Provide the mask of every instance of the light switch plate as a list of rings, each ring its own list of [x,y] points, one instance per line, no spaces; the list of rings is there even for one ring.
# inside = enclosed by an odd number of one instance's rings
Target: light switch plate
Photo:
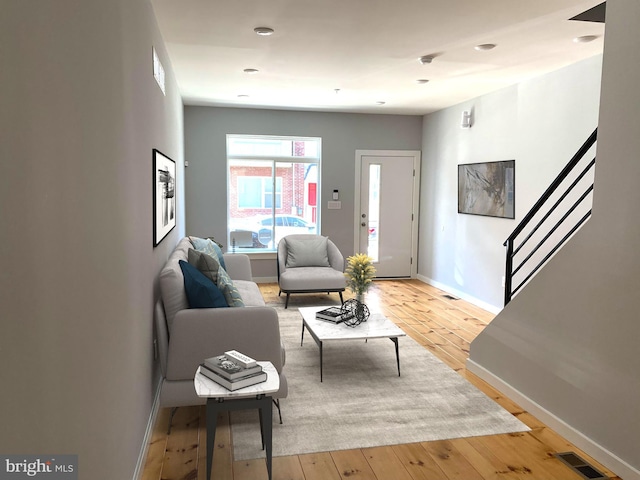
[[[328,201],[327,207],[329,208],[327,209],[341,209],[341,201]]]

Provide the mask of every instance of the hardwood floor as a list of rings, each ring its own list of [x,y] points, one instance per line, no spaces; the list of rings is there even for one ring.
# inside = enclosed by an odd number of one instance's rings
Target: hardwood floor
[[[531,428],[531,432],[459,439],[273,458],[273,480],[495,480],[578,480],[583,478],[554,457],[554,453],[573,451],[604,473],[617,480],[622,480],[480,379],[465,369],[465,362],[469,353],[469,344],[493,318],[491,314],[462,300],[449,298],[445,292],[416,280],[377,281],[367,294],[367,304],[377,306],[410,336]],[[177,409],[170,436],[166,434],[171,409],[161,409],[157,417],[142,480],[204,480],[206,469],[206,435],[204,406]],[[213,480],[255,480],[268,478],[264,459],[234,462],[228,416],[220,416],[217,429]],[[277,301],[277,284],[261,284],[260,288],[267,303]]]

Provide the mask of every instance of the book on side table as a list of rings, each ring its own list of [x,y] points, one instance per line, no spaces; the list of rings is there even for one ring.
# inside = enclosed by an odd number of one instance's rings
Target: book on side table
[[[247,356],[235,351],[231,351],[221,355],[205,359],[201,366],[200,372],[208,378],[232,391],[266,381],[267,376],[260,365],[254,360]],[[241,358],[240,362],[237,358]]]
[[[257,366],[256,360],[235,350],[231,350],[224,353],[225,356],[230,360],[236,363],[245,368],[251,368]]]

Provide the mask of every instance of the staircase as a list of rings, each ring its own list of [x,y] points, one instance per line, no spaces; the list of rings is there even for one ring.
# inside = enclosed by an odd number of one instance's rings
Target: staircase
[[[504,302],[505,306],[590,217],[594,184],[595,156],[597,133],[596,129],[551,184],[505,242],[506,250],[505,298]]]

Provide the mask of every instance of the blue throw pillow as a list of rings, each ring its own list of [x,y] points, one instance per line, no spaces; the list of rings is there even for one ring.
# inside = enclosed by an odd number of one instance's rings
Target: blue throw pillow
[[[187,262],[180,260],[179,264],[183,273],[185,289],[190,308],[211,308],[228,307],[227,301],[224,295],[216,285],[195,267]]]

